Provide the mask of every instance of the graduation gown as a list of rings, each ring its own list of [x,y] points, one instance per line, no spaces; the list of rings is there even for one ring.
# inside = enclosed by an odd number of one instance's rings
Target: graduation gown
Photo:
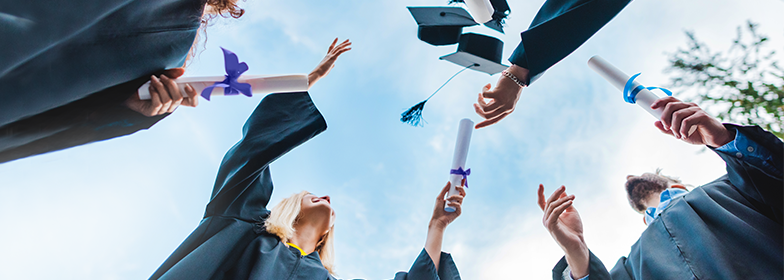
[[[631,0],[547,0],[537,13],[528,30],[521,33],[521,42],[516,48],[509,61],[514,64],[529,70],[529,83],[533,82],[546,70],[570,54],[586,41],[624,8]]]
[[[694,189],[684,196],[673,199],[660,216],[651,223],[632,247],[628,257],[621,257],[609,273],[600,260],[591,253],[589,264],[589,280],[610,279],[619,280],[640,279],[784,279],[782,215],[783,187],[782,174],[769,174],[761,167],[739,156],[715,151],[726,162],[727,174],[714,181]],[[780,139],[758,127],[746,127],[727,125],[733,127],[769,151],[774,162],[782,163],[783,146]],[[553,279],[560,279],[567,264],[564,258],[553,268]]]
[[[271,94],[264,98],[249,118],[243,128],[243,138],[229,150],[222,161],[204,217],[200,224],[153,274],[152,279],[334,279],[323,266],[316,251],[303,257],[298,250],[282,243],[278,237],[265,231],[263,225],[270,212],[266,208],[273,189],[269,167],[271,162],[325,130],[326,122],[306,92]],[[414,279],[459,279],[458,271],[450,255],[442,252],[438,271],[424,248],[408,272],[397,273],[395,280]]]
[[[169,68],[182,66],[197,33],[205,0],[79,0],[57,1],[0,1],[0,56],[0,152],[16,150],[0,156],[4,161],[131,133],[148,127],[167,115],[149,118],[125,108],[121,103],[136,92],[137,88],[153,74]],[[8,138],[9,131],[27,134]],[[115,129],[108,131],[103,126],[114,124]],[[30,144],[26,150],[19,148]]]

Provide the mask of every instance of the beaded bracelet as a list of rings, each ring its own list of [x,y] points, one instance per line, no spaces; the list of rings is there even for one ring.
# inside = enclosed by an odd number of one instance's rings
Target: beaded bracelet
[[[501,74],[510,79],[514,82],[521,87],[525,87],[528,86],[515,76],[506,70],[503,70]]]

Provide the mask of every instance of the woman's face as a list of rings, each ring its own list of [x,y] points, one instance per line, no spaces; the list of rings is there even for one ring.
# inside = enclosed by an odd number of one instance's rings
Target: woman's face
[[[301,204],[301,212],[303,216],[315,219],[327,221],[326,225],[328,225],[327,230],[333,226],[335,219],[335,213],[331,206],[331,201],[329,196],[323,196],[319,197],[313,194],[309,193],[303,197],[303,200]]]

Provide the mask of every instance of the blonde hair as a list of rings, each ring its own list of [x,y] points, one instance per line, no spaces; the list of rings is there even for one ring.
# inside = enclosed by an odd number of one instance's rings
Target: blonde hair
[[[301,204],[304,197],[310,193],[306,191],[303,191],[284,199],[273,208],[268,218],[263,222],[267,232],[277,235],[283,244],[288,243],[290,239],[294,236],[295,230],[294,226],[298,220],[301,208]],[[316,249],[320,257],[322,264],[330,274],[335,275],[334,270],[334,224],[317,244]]]

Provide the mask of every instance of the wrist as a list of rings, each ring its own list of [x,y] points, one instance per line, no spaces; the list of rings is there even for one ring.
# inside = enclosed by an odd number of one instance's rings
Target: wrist
[[[513,64],[508,68],[507,67],[506,71],[518,78],[518,79],[526,85],[528,85],[530,81],[529,80],[529,70],[525,68]]]
[[[716,148],[723,146],[735,139],[735,129],[729,129],[723,125],[721,127],[723,128],[714,142],[715,143],[707,143],[707,145]]]
[[[565,258],[570,268],[575,279],[579,279],[589,274],[590,253],[586,245],[583,243],[577,248],[565,250]]]
[[[432,220],[431,220],[428,226],[428,231],[431,231],[435,233],[442,233],[442,235],[444,231],[447,226],[447,224],[441,221],[434,219]]]

